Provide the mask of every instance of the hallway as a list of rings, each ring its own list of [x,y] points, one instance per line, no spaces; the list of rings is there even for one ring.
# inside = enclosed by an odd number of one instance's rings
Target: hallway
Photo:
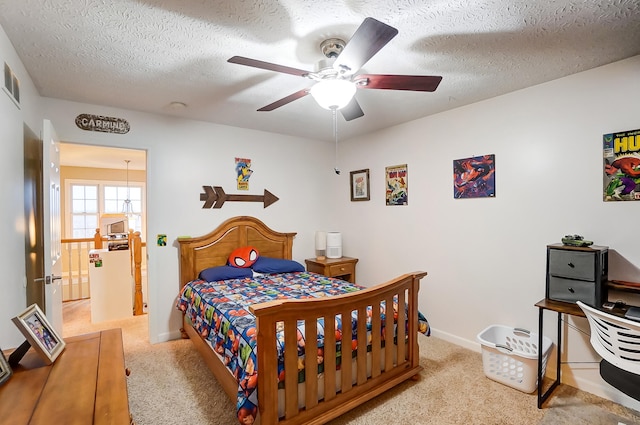
[[[136,340],[148,343],[148,315],[133,316],[126,319],[95,323],[91,323],[91,299],[85,299],[81,300],[63,302],[63,329],[62,338],[113,328],[123,328],[123,338],[126,336],[133,336]]]

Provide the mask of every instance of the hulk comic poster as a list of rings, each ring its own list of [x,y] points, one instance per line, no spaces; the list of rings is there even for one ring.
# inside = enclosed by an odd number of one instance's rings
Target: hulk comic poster
[[[640,129],[636,130],[607,134],[603,135],[603,199],[605,202],[610,201],[636,201],[640,200]]]

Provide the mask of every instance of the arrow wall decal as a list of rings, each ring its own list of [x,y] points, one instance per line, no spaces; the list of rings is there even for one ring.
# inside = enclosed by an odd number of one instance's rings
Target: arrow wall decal
[[[219,209],[226,201],[237,202],[263,202],[265,208],[279,200],[279,198],[267,190],[264,190],[264,195],[252,195],[230,194],[225,193],[222,187],[218,186],[202,186],[205,192],[200,194],[200,200],[204,202],[202,209],[214,208]]]

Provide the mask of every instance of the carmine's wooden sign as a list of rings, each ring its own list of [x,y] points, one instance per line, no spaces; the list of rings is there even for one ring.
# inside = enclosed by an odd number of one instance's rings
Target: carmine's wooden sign
[[[130,131],[130,125],[125,119],[105,116],[88,114],[81,114],[76,117],[75,122],[78,128],[84,130],[120,134],[124,134]]]

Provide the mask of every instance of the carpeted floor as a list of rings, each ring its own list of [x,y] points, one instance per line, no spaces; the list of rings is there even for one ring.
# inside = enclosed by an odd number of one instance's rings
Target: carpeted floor
[[[470,424],[477,425],[570,425],[580,424],[595,425],[640,425],[640,413],[562,384],[554,393],[543,410],[537,409],[536,394],[527,394],[489,379],[484,375],[481,354],[433,337],[420,336],[421,363],[424,368],[418,381],[408,381],[388,391],[384,394],[332,421],[331,425],[413,424],[428,425]],[[64,304],[64,337],[115,327],[122,327],[126,363],[133,373],[127,378],[131,413],[137,425],[164,425],[192,423],[200,425],[229,425],[237,423],[235,416],[235,404],[231,402],[188,340],[178,340],[149,345],[147,316],[138,316],[126,320],[91,324],[88,300]]]

